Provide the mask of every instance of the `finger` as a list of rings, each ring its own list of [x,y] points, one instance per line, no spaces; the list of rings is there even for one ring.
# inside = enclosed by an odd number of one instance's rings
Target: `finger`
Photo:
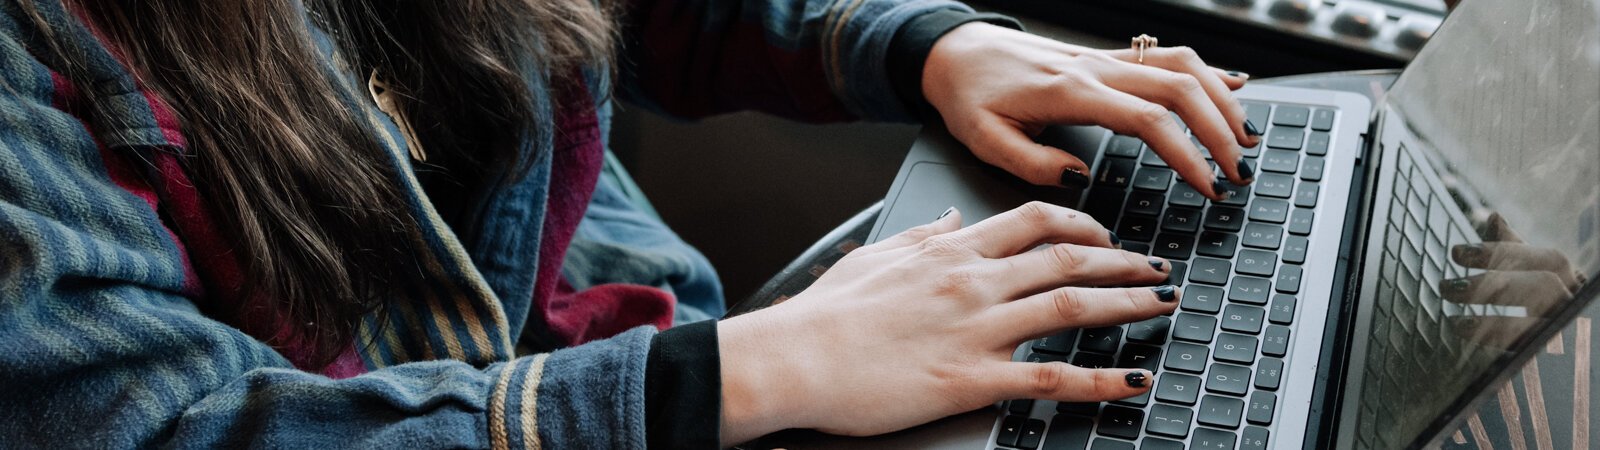
[[[1535,246],[1513,242],[1486,242],[1477,244],[1458,245],[1451,248],[1451,258],[1455,263],[1465,267],[1492,270],[1521,271],[1546,271],[1571,277],[1573,272],[1567,257],[1560,251],[1553,248]]]
[[[1152,372],[1141,369],[1090,369],[1059,362],[994,362],[997,366],[993,371],[997,376],[991,379],[998,383],[999,398],[1025,398],[1053,400],[1063,402],[1093,402],[1117,400],[1140,395],[1149,390],[1154,381]]]
[[[1227,137],[1238,145],[1248,147],[1259,144],[1260,136],[1245,126],[1246,115],[1243,108],[1232,95],[1232,91],[1242,87],[1249,76],[1240,72],[1223,71],[1206,65],[1200,57],[1190,48],[1182,46],[1157,48],[1148,50],[1143,65],[1191,75],[1200,81],[1210,99],[1226,119],[1230,133]],[[1113,55],[1126,62],[1137,64],[1137,54],[1131,50],[1121,50]]]
[[[1441,280],[1439,288],[1441,297],[1458,303],[1469,304],[1488,304],[1526,307],[1530,313],[1541,314],[1558,304],[1570,299],[1572,295],[1565,285],[1554,275],[1547,272],[1494,271],[1469,277]]]
[[[1244,185],[1254,178],[1248,166],[1243,165],[1241,145],[1255,145],[1254,138],[1244,133],[1244,109],[1232,97],[1231,91],[1211,72],[1210,68],[1199,64],[1192,51],[1177,52],[1169,49],[1146,60],[1148,66],[1117,61],[1103,73],[1103,79],[1110,87],[1162,105],[1178,113],[1193,133],[1210,152],[1224,174],[1236,185]]]
[[[965,246],[988,258],[1002,258],[1012,256],[1046,243],[1068,243],[1109,248],[1116,246],[1119,242],[1112,233],[1087,214],[1052,204],[1034,201],[987,219],[961,230],[947,234],[948,238]]]
[[[1182,292],[1170,284],[1156,287],[1118,288],[1097,288],[1063,287],[992,307],[985,313],[994,315],[994,323],[1004,323],[1026,336],[1041,336],[1069,328],[1089,328],[1129,323],[1172,312],[1177,306]]]
[[[952,232],[961,228],[962,218],[960,211],[952,206],[939,215],[932,222],[909,229],[875,243],[857,249],[851,254],[868,254],[881,252],[891,249],[907,247],[921,242],[931,237]]]
[[[958,139],[975,150],[974,154],[985,162],[998,167],[1035,185],[1056,186],[1084,189],[1090,184],[1089,167],[1085,162],[1063,150],[1035,142],[1025,134],[1022,123],[992,115],[987,115],[988,119],[983,120],[971,129],[963,128],[952,129]]]
[[[1167,108],[1134,95],[1103,86],[1090,86],[1085,88],[1090,92],[1081,93],[1089,109],[1100,112],[1098,123],[1121,134],[1139,137],[1173,169],[1199,192],[1214,200],[1221,200],[1227,191],[1212,171],[1210,166],[1179,128]]]
[[[991,262],[983,267],[1000,276],[994,278],[1004,280],[1006,298],[1016,298],[1063,286],[1122,286],[1155,284],[1167,279],[1171,266],[1167,260],[1116,249],[1068,244],[1058,244]]]
[[[1510,242],[1524,242],[1523,240],[1508,223],[1500,213],[1492,213],[1487,221],[1488,232],[1485,233],[1487,241]]]

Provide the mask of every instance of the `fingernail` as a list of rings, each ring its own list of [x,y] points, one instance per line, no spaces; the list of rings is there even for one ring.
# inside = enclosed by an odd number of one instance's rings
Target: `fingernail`
[[[1176,300],[1176,290],[1175,286],[1169,285],[1164,285],[1151,288],[1152,291],[1157,295],[1159,300],[1163,302],[1171,302]]]
[[[1260,136],[1264,134],[1253,124],[1253,122],[1247,119],[1244,125],[1245,130],[1247,135],[1254,136]]]
[[[1129,387],[1141,388],[1146,386],[1147,375],[1142,371],[1131,371],[1126,374],[1125,379],[1126,382]]]
[[[1457,279],[1449,280],[1443,283],[1442,290],[1444,294],[1458,294],[1465,293],[1471,285],[1471,281],[1464,278]]]
[[[1060,182],[1062,186],[1070,188],[1083,189],[1088,187],[1090,183],[1090,178],[1082,172],[1072,168],[1067,168],[1061,173]]]
[[[1115,232],[1109,232],[1109,239],[1113,248],[1121,249],[1122,247],[1121,240]]]
[[[1224,179],[1216,179],[1213,183],[1212,187],[1217,197],[1216,200],[1227,200],[1232,196],[1232,192],[1228,187]]]
[[[1148,262],[1151,267],[1157,271],[1165,273],[1164,264],[1163,260],[1156,258],[1149,258]]]
[[[936,220],[942,219],[954,212],[957,209],[953,206],[951,206],[937,217]]]
[[[1250,74],[1238,71],[1227,71],[1226,73],[1231,76],[1247,80],[1250,78]]]
[[[1240,179],[1244,181],[1247,185],[1253,179],[1255,174],[1249,164],[1244,159],[1240,159],[1237,164],[1237,169]]]

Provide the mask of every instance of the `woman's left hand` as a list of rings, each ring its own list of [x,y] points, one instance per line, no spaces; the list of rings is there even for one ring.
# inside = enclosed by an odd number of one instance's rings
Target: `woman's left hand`
[[[976,156],[1034,184],[1084,187],[1089,181],[1089,165],[1064,151],[1035,143],[1030,137],[1051,124],[1094,124],[1140,138],[1200,193],[1219,200],[1223,186],[1215,185],[1216,176],[1169,111],[1176,111],[1234,185],[1247,185],[1254,177],[1241,158],[1241,146],[1259,145],[1258,128],[1247,127],[1245,113],[1230,91],[1242,87],[1248,76],[1208,67],[1187,47],[1158,47],[1145,50],[1142,65],[1137,50],[1104,51],[1086,48],[984,23],[968,23],[949,32],[934,45],[924,68],[922,92],[942,116],[952,135],[972,149]]]

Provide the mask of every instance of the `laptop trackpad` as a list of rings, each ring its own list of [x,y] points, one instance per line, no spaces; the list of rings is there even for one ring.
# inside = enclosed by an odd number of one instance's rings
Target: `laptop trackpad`
[[[920,162],[914,165],[902,189],[890,204],[882,230],[878,235],[880,240],[910,228],[931,222],[948,208],[954,205],[962,212],[964,225],[970,225],[1028,202],[1030,197],[1019,182],[997,179],[1006,174],[983,166],[955,165],[932,162]]]

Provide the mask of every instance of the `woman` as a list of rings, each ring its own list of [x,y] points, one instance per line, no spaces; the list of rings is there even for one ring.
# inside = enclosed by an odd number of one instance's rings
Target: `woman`
[[[1116,237],[1082,214],[1037,203],[962,229],[959,211],[852,254],[807,292],[779,306],[723,322],[705,321],[656,333],[674,321],[720,315],[721,294],[703,260],[599,177],[613,94],[685,118],[751,108],[808,120],[941,120],[982,158],[1038,185],[1087,185],[1085,162],[1027,139],[1045,123],[1093,123],[1141,137],[1201,192],[1215,199],[1222,185],[1167,112],[1174,109],[1220,162],[1239,161],[1239,147],[1259,140],[1230,93],[1246,76],[1207,68],[1184,47],[1098,52],[1014,32],[1015,22],[944,0],[637,0],[596,5],[587,0],[481,0],[442,2],[137,0],[111,1],[9,0],[0,3],[5,94],[0,103],[0,335],[14,346],[0,353],[0,428],[9,445],[107,447],[336,446],[625,448],[728,445],[788,427],[861,435],[892,431],[1010,397],[1103,401],[1144,392],[1148,372],[1006,362],[1016,342],[1063,328],[1133,321],[1173,310],[1175,289],[1069,287],[1147,285],[1165,279],[1168,263],[1115,249]],[[1249,183],[1248,166],[1222,163],[1227,181]],[[1045,242],[1052,250],[1022,253]]]

